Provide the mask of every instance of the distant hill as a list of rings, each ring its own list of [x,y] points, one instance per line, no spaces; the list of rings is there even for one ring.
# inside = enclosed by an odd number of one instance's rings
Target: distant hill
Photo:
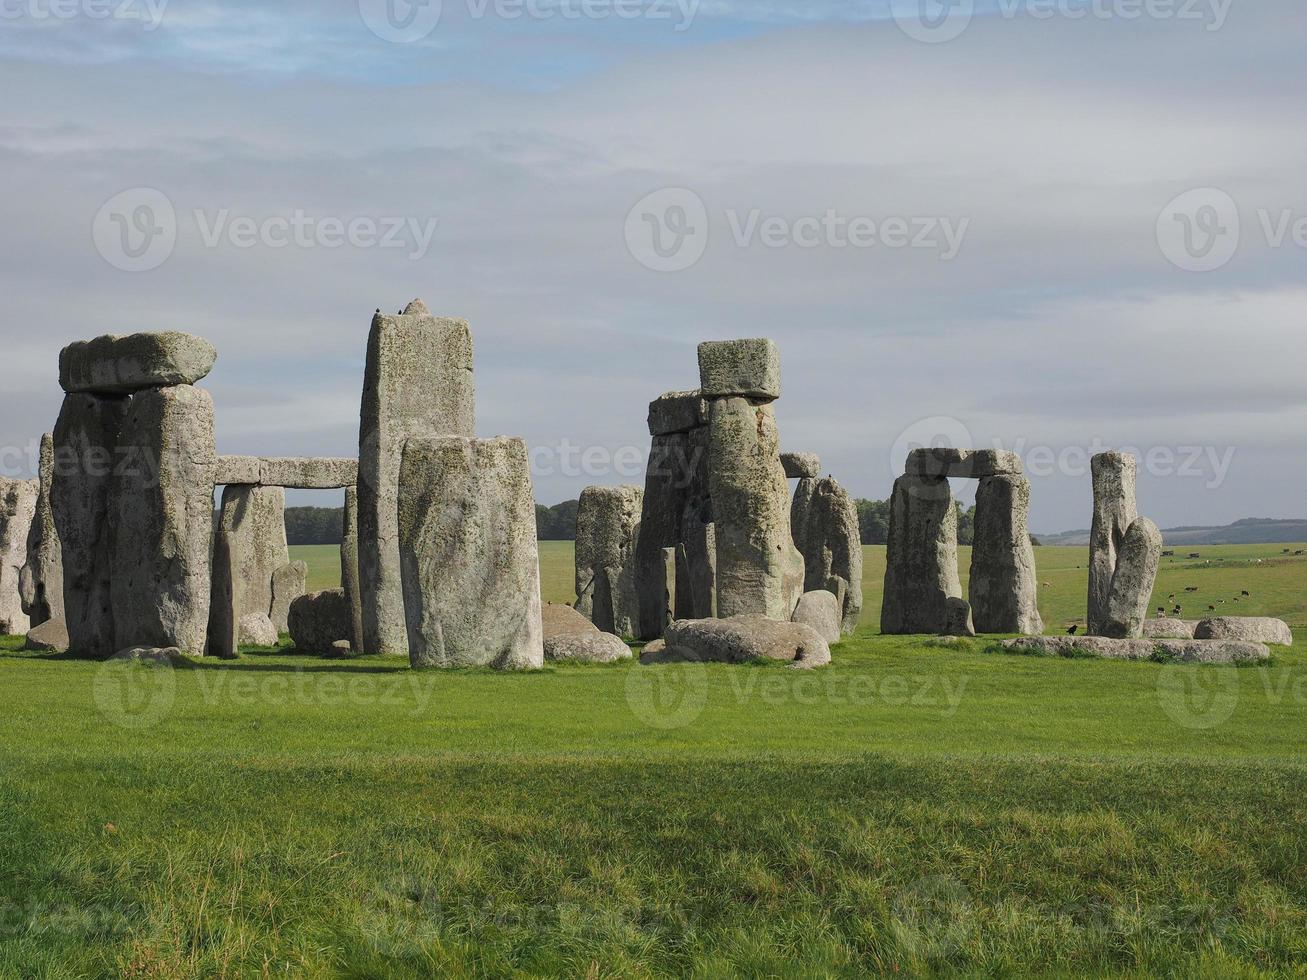
[[[1166,545],[1199,545],[1289,543],[1307,542],[1307,519],[1261,519],[1252,518],[1239,520],[1227,526],[1213,527],[1186,526],[1162,530]],[[1090,531],[1086,529],[1052,534],[1037,534],[1037,538],[1046,546],[1088,546]]]

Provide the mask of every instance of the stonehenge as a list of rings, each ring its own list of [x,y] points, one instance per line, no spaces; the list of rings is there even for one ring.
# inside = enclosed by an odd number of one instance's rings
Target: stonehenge
[[[1030,484],[1024,476],[1015,474],[981,476],[977,489],[973,551],[969,579],[968,596],[975,630],[980,633],[1010,633],[1036,636],[1044,631],[1037,603],[1037,582],[1034,551],[1028,526]]]
[[[1104,452],[1091,458],[1093,517],[1091,529],[1087,619],[1089,634],[1117,638],[1141,638],[1162,549],[1162,536],[1152,521],[1138,517],[1135,492],[1137,465],[1133,456],[1116,452]]]
[[[473,340],[466,320],[433,317],[422,300],[413,300],[399,316],[375,315],[369,336],[361,407],[358,466],[359,558],[365,653],[409,653],[409,640],[400,567],[400,545],[397,518],[399,475],[406,442],[410,439],[474,435]]]
[[[52,432],[41,437],[38,471],[39,492],[27,541],[26,559],[20,572],[20,593],[22,608],[29,617],[34,628],[54,619],[62,624],[64,618],[63,573],[61,547],[55,526],[51,497],[54,463],[54,446]]]
[[[905,474],[895,481],[890,502],[890,518],[881,617],[882,634],[936,633],[972,635],[969,612],[964,612],[958,564],[957,509],[946,477]]]
[[[841,607],[841,632],[847,636],[855,631],[862,611],[863,554],[857,508],[852,498],[834,478],[817,479],[815,475],[820,469],[818,458],[814,454],[791,455],[790,474],[801,473],[791,506],[790,519],[794,540],[805,564],[805,593],[824,590],[835,595]],[[795,464],[795,458],[803,459],[802,467]]]
[[[239,484],[224,487],[214,547],[208,653],[220,657],[234,657],[242,643],[249,642],[267,646],[265,633],[254,638],[255,630],[250,628],[250,617],[263,616],[272,632],[271,645],[275,645],[281,628],[273,619],[273,579],[276,572],[290,563],[285,527],[285,494],[282,488]]]
[[[591,486],[582,491],[578,505],[575,546],[577,609],[601,631],[624,636],[633,636],[638,632],[639,606],[635,583],[635,555],[644,490],[636,486],[606,487]]]
[[[307,592],[308,565],[302,560],[289,562],[274,570],[272,578],[272,603],[269,616],[279,633],[288,633],[290,609],[295,600]]]
[[[107,335],[90,340],[71,343],[62,350],[59,359],[59,378],[61,387],[69,394],[130,395],[139,391],[177,386],[193,386],[211,372],[217,359],[217,350],[201,337],[175,332],[138,333],[125,336]]]
[[[350,644],[352,652],[359,654],[364,653],[364,641],[362,607],[362,596],[359,572],[358,499],[357,487],[350,487],[346,489],[342,523],[342,540],[340,554],[342,588],[349,609],[350,619]]]
[[[0,478],[0,635],[25,634],[32,624],[21,597],[20,581],[21,573],[28,560],[28,541],[37,507],[40,491],[38,481],[22,481]]]
[[[324,655],[332,653],[337,642],[347,638],[350,627],[350,618],[348,605],[342,588],[305,594],[298,597],[290,604],[288,628],[297,653]]]

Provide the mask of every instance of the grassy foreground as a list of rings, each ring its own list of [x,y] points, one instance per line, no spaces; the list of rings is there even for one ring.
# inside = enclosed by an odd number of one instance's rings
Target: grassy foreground
[[[554,667],[530,676],[471,671],[417,674],[390,657],[341,662],[256,650],[231,663],[155,669],[34,657],[3,641],[0,681],[5,701],[0,758],[0,977],[758,976],[975,975],[1307,976],[1307,645],[1277,652],[1271,666],[1239,669],[1008,657],[984,639],[959,642],[874,636],[884,549],[869,549],[865,630],[836,649],[833,666],[810,675],[770,666]],[[1207,603],[1251,591],[1236,612],[1276,614],[1307,625],[1307,564],[1274,548],[1226,546],[1164,567],[1160,596],[1195,585]],[[1051,629],[1083,615],[1083,549],[1039,549],[1042,607]],[[546,596],[561,601],[570,595],[570,545],[541,549]],[[317,586],[330,585],[331,554],[314,561]]]

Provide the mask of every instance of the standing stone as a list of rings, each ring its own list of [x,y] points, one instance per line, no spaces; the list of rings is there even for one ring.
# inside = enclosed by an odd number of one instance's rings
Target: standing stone
[[[241,624],[249,616],[271,617],[273,602],[273,574],[290,561],[285,525],[285,492],[279,487],[228,485],[223,490],[220,515],[213,554],[213,571],[209,631],[209,655],[228,658],[236,656],[241,642]],[[258,645],[267,645],[262,634]]]
[[[635,554],[644,491],[634,486],[608,487],[591,486],[584,489],[580,497],[577,516],[575,551],[577,609],[602,631],[622,636],[634,636],[638,630],[639,606],[635,583]]]
[[[1107,452],[1093,456],[1091,463],[1094,508],[1090,539],[1090,554],[1087,617],[1088,633],[1101,636],[1109,621],[1109,603],[1118,561],[1118,553],[1127,531],[1138,516],[1136,506],[1136,461],[1134,457],[1117,452]]]
[[[1126,639],[1142,637],[1144,623],[1149,614],[1151,597],[1159,567],[1163,540],[1161,533],[1152,520],[1140,517],[1129,526],[1117,552],[1117,565],[1112,579],[1105,620],[1100,635]]]
[[[40,493],[39,481],[20,481],[0,478],[0,635],[25,635],[31,627],[31,621],[24,608],[19,585],[20,573],[27,559],[27,544]]]
[[[521,439],[501,438],[482,440],[454,436],[428,439],[410,439],[404,452],[399,483],[398,531],[410,658],[414,667],[488,666],[503,669],[541,668],[544,659],[535,511],[526,445]]]
[[[660,638],[666,625],[666,575],[664,565],[664,549],[675,549],[681,542],[681,522],[690,493],[695,465],[689,433],[654,434],[647,469],[641,509],[640,528],[635,551],[635,580],[639,610],[638,638],[648,640]]]
[[[109,508],[119,438],[130,403],[129,399],[82,394],[66,395],[53,434],[55,455],[50,500],[60,545],[64,577],[64,606],[71,651],[77,655],[102,659],[112,656],[119,647],[115,646],[114,612],[110,592],[112,549]]]
[[[359,515],[359,557],[365,653],[401,653],[408,652],[397,521],[399,475],[405,444],[409,439],[450,435],[471,437],[474,432],[473,342],[466,320],[433,317],[419,299],[398,316],[375,315],[369,339],[361,413],[358,479]]]
[[[23,609],[29,616],[34,627],[51,620],[64,621],[63,572],[61,547],[55,526],[51,498],[54,462],[53,434],[42,435],[40,446],[39,479],[40,490],[27,543],[27,558],[20,574],[20,587]]]
[[[289,611],[295,600],[307,593],[307,563],[299,559],[288,563],[275,570],[272,579],[272,603],[270,618],[281,635],[289,632]]]
[[[214,481],[216,470],[213,401],[208,391],[186,385],[142,391],[133,396],[122,430],[120,445],[124,451],[123,464],[114,477],[110,513],[113,542],[110,587],[117,649],[141,646],[176,647],[191,655],[203,655],[208,630]]]
[[[341,574],[343,591],[349,608],[351,625],[350,638],[351,650],[358,655],[364,651],[362,596],[359,573],[358,496],[356,487],[346,488],[342,531],[341,560]]]
[[[981,478],[977,489],[973,548],[969,585],[969,597],[975,630],[981,633],[1041,634],[1044,628],[1037,606],[1037,579],[1034,554],[1028,527],[1030,484],[1024,476],[1002,475]]]
[[[857,627],[862,608],[863,555],[857,509],[848,492],[832,478],[817,480],[805,477],[800,481],[791,510],[791,522],[795,542],[805,561],[805,592],[824,590],[835,595],[841,605],[841,629],[844,634],[852,634]]]
[[[772,405],[740,397],[724,397],[710,401],[709,444],[709,471],[717,556],[716,582],[718,615],[724,618],[752,613],[788,622],[804,589],[804,562],[791,535],[789,488],[779,456],[779,438]]]
[[[344,638],[349,629],[349,613],[343,590],[335,589],[301,595],[290,606],[288,627],[297,653],[320,655],[332,654],[336,643]]]
[[[962,598],[957,558],[957,512],[947,478],[905,475],[895,481],[891,499],[884,593],[881,617],[881,632],[885,634],[909,634],[920,633],[953,634],[966,632],[963,611],[967,604]]]

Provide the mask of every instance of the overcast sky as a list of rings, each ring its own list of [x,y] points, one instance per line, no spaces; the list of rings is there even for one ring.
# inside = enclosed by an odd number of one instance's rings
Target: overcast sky
[[[912,3],[694,0],[496,0],[207,2],[124,0],[0,0],[0,284],[6,361],[0,443],[23,450],[58,414],[57,352],[65,342],[106,332],[178,329],[205,335],[221,352],[211,377],[222,453],[356,455],[361,375],[371,314],[422,297],[435,313],[467,317],[475,337],[479,435],[522,435],[535,450],[537,499],[554,504],[591,483],[642,483],[646,403],[660,392],[697,385],[696,344],[705,339],[768,335],[781,345],[785,394],[776,406],[785,446],[813,452],[856,496],[885,497],[909,443],[940,439],[1021,450],[1033,475],[1033,529],[1046,532],[1088,526],[1087,452],[1113,445],[1149,452],[1139,509],[1166,527],[1258,516],[1307,517],[1307,337],[1307,18],[1300,0],[979,0],[938,21]],[[294,494],[294,502],[335,504],[334,495]]]

